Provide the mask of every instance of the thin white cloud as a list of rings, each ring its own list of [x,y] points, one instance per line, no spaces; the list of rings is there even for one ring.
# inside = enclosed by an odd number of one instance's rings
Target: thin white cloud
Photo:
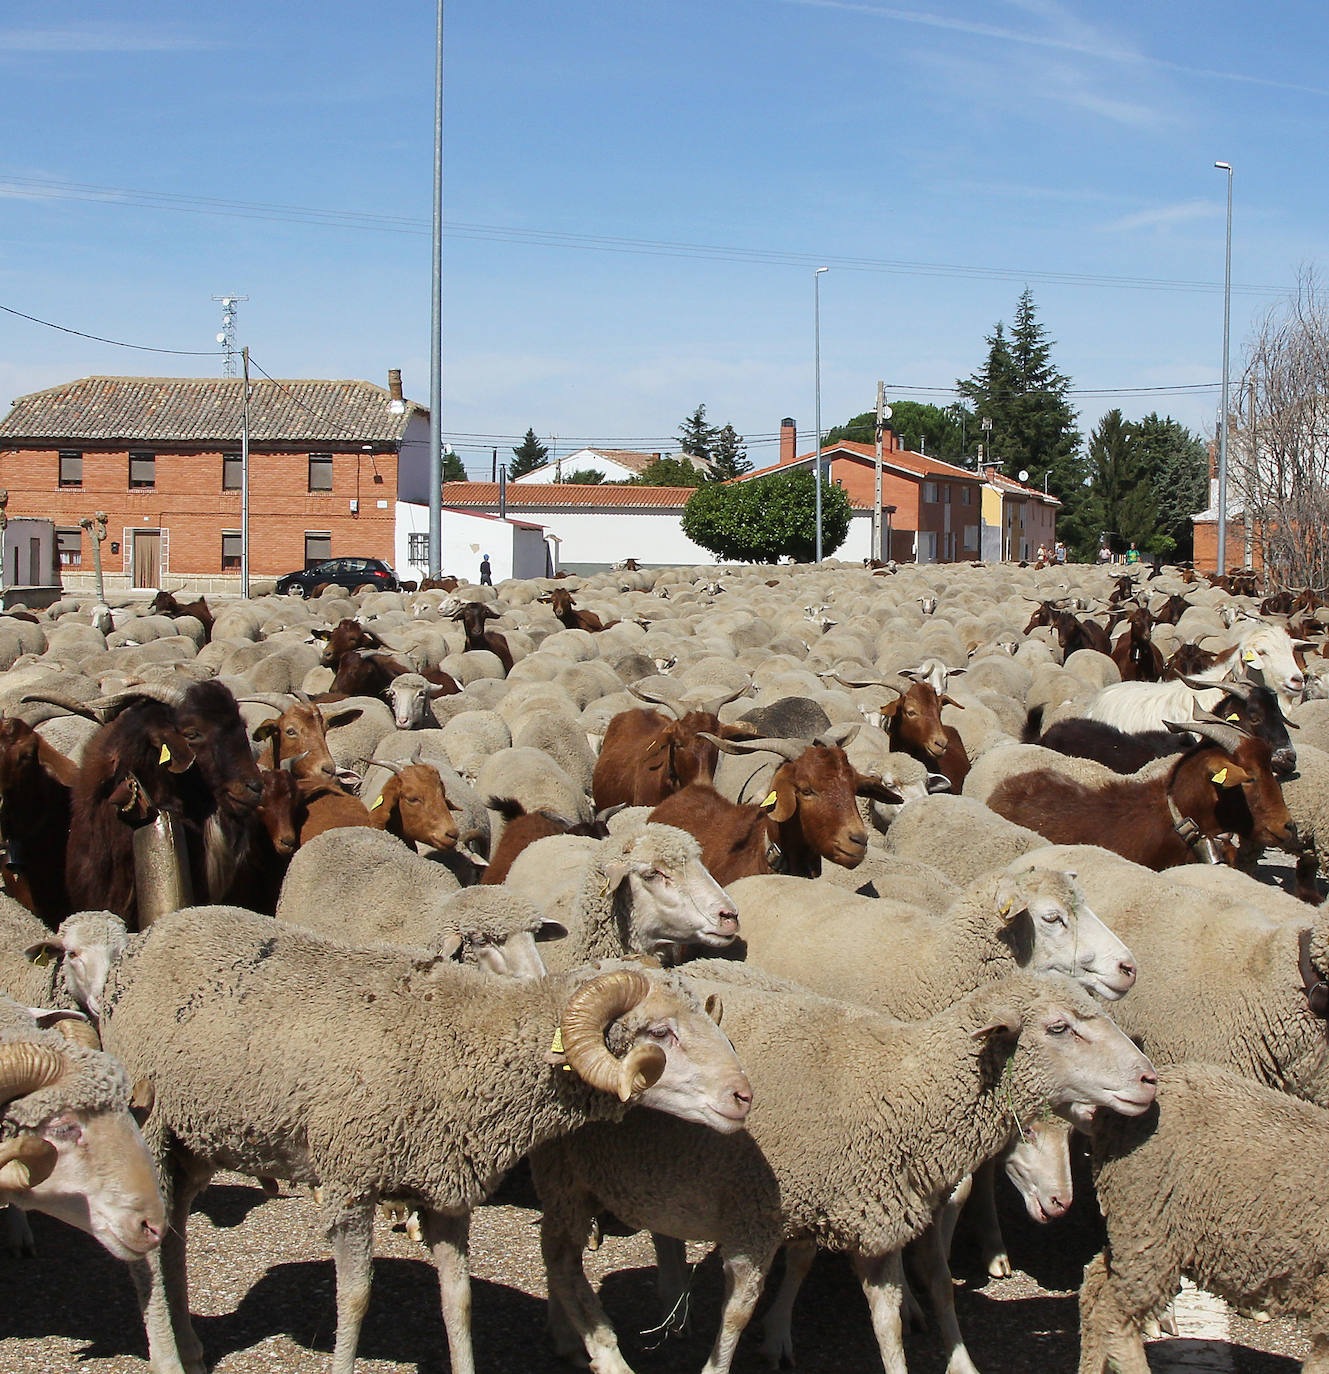
[[[43,28],[0,29],[0,53],[19,54],[125,53],[136,52],[170,52],[205,49],[213,45],[201,39],[155,27],[149,28],[105,25],[61,29]]]
[[[1120,47],[1109,46],[1089,38],[1043,34],[923,12],[876,5],[860,0],[779,0],[784,4],[857,13],[888,20],[1046,49],[1072,53],[1126,65],[1147,66],[1203,78],[1325,97],[1329,97],[1329,89],[1242,73],[1198,67]],[[1048,7],[1024,5],[1043,16],[1051,12]]]
[[[1102,226],[1102,232],[1131,232],[1142,229],[1162,228],[1203,219],[1220,218],[1224,212],[1220,203],[1192,200],[1169,205],[1152,208],[1129,215]]]

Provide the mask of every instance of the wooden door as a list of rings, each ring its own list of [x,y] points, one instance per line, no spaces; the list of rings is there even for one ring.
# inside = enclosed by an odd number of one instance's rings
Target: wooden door
[[[160,531],[135,531],[133,537],[133,587],[154,588],[160,586]]]

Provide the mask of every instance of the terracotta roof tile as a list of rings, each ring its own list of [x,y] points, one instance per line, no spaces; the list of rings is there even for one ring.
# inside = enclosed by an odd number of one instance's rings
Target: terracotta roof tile
[[[158,378],[93,376],[19,397],[0,425],[0,439],[68,441],[235,442],[241,433],[242,378]],[[252,443],[400,442],[413,413],[423,409],[408,400],[402,415],[390,412],[388,390],[359,380],[251,380],[250,429]]]
[[[928,456],[907,450],[895,449],[883,454],[883,465],[916,477],[940,477],[966,480],[977,483],[983,480],[979,474]],[[826,447],[822,450],[823,461],[839,456],[865,460],[870,463],[875,460],[875,446],[845,440]],[[784,464],[778,464],[751,472],[736,480],[744,481],[778,472],[783,468],[812,462],[815,456],[814,451],[809,451]]]

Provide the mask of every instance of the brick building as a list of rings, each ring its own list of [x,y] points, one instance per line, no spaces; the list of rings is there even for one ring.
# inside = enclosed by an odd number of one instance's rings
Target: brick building
[[[70,588],[92,585],[92,540],[79,529],[78,520],[104,510],[110,518],[102,555],[107,587],[187,587],[213,591],[238,590],[240,568],[242,379],[89,377],[18,398],[0,425],[0,487],[8,488],[10,516],[42,516],[55,521],[62,579]],[[428,412],[402,397],[399,374],[393,371],[387,389],[361,380],[252,381],[250,404],[250,570],[253,577],[272,577],[329,557],[348,555],[393,559],[399,464],[427,465]]]

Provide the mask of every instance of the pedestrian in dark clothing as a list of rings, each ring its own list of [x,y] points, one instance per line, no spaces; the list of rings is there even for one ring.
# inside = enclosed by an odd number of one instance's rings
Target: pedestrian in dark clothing
[[[485,586],[492,586],[492,575],[489,557],[486,553],[482,559],[480,566],[480,585]]]

